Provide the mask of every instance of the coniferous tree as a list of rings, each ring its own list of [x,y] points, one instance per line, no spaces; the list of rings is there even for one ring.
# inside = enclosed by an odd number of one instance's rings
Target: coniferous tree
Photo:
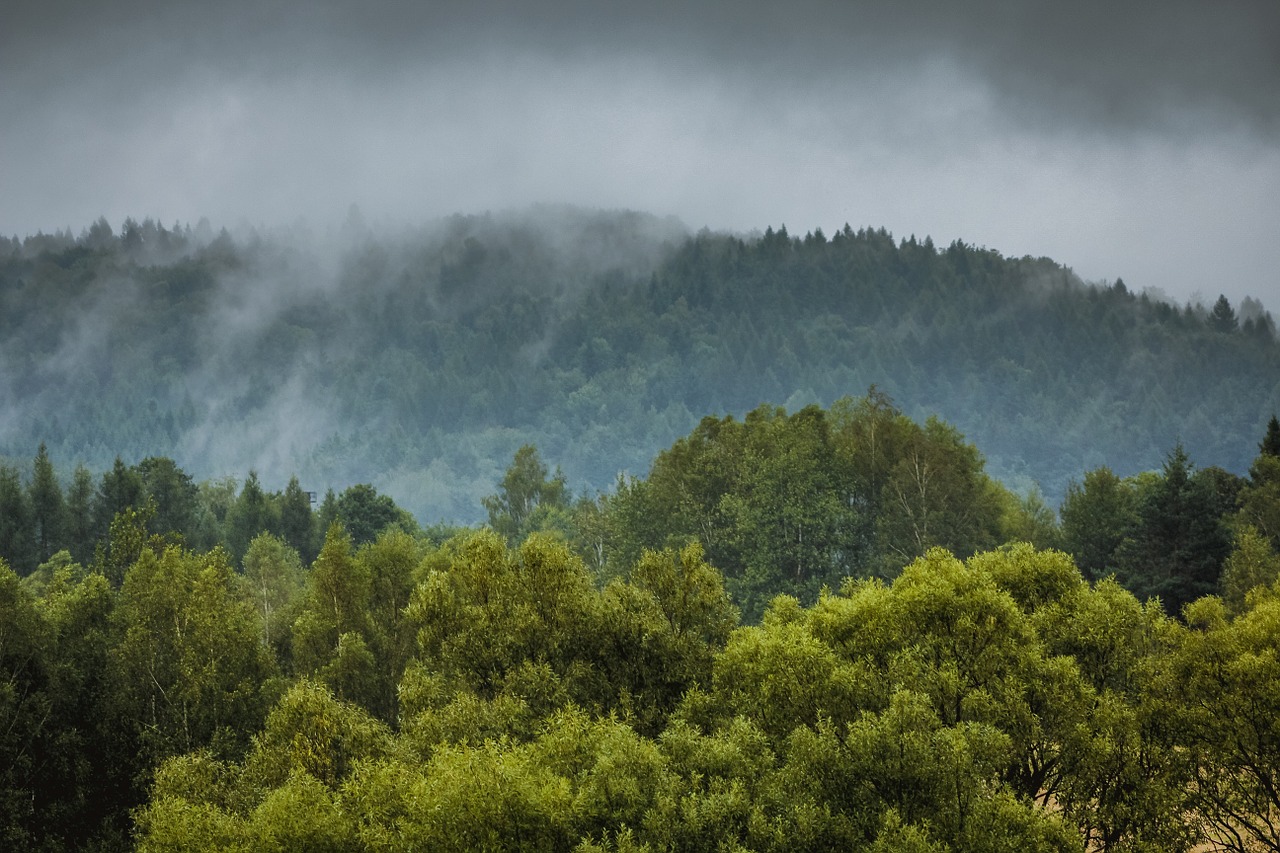
[[[1280,547],[1280,423],[1273,414],[1270,420],[1263,440],[1259,447],[1259,453],[1250,467],[1248,480],[1240,490],[1238,519],[1242,522],[1255,528],[1270,540],[1273,547]]]
[[[332,525],[339,520],[337,497],[332,488],[328,488],[316,513],[313,544],[311,551],[318,556],[324,544],[327,540]]]
[[[227,545],[232,557],[237,563],[242,560],[252,540],[262,532],[276,533],[277,524],[275,512],[261,486],[256,471],[250,471],[238,498],[228,511],[226,526]]]
[[[29,489],[29,494],[36,549],[36,559],[41,563],[47,561],[52,554],[64,546],[65,505],[62,491],[47,453],[46,445],[42,442],[33,463],[33,474]]]
[[[157,535],[177,534],[187,538],[195,531],[198,494],[198,490],[192,478],[171,459],[162,457],[148,457],[135,466],[146,494],[155,501],[156,514],[151,521],[151,531]]]
[[[1280,458],[1280,420],[1273,414],[1268,423],[1265,436],[1259,447],[1260,453],[1263,455]]]
[[[36,542],[33,534],[32,513],[26,490],[22,486],[19,472],[13,467],[0,465],[0,559],[6,560],[13,570],[24,577],[36,567]]]
[[[315,547],[316,525],[311,506],[311,496],[302,490],[297,477],[292,475],[280,501],[280,535],[301,557],[304,565],[309,565],[318,553]]]
[[[1115,475],[1109,468],[1104,467],[1086,473],[1082,483],[1070,483],[1061,510],[1063,543],[1066,550],[1073,555],[1081,571],[1090,579],[1100,579],[1115,567],[1117,550],[1135,523],[1136,494],[1131,484]]]
[[[1210,314],[1209,321],[1212,328],[1221,333],[1232,333],[1238,329],[1238,322],[1235,312],[1225,296],[1220,294]]]
[[[1179,615],[1185,605],[1202,596],[1216,592],[1222,565],[1230,550],[1230,540],[1221,518],[1221,501],[1208,480],[1194,475],[1194,467],[1180,443],[1168,455],[1161,475],[1141,497],[1132,534],[1121,544],[1117,556],[1119,580],[1142,600],[1157,595],[1170,615]]]
[[[95,532],[98,539],[106,539],[113,520],[128,508],[141,509],[143,505],[144,488],[141,478],[136,470],[125,465],[118,455],[114,461],[112,469],[102,475],[98,489],[94,512]]]
[[[66,495],[65,508],[66,529],[65,531],[67,546],[74,560],[79,563],[86,564],[92,559],[97,538],[94,518],[95,492],[92,474],[85,466],[78,465],[73,474],[71,485]]]

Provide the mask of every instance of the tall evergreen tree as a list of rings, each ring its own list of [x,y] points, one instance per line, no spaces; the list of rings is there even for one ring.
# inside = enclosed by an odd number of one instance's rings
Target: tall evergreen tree
[[[46,445],[42,442],[33,463],[33,474],[28,491],[32,513],[37,561],[43,563],[56,551],[64,547],[65,505],[62,491],[47,453]]]
[[[328,488],[316,513],[312,552],[318,556],[323,546],[327,541],[329,532],[332,526],[339,518],[337,497],[332,488]]]
[[[97,538],[94,517],[95,493],[92,474],[85,466],[79,464],[74,471],[70,488],[66,494],[65,509],[66,528],[65,533],[67,546],[76,562],[87,564],[92,559]]]
[[[1239,494],[1239,519],[1255,528],[1271,541],[1272,547],[1280,547],[1280,423],[1273,414],[1268,425],[1266,434],[1259,448],[1259,453],[1250,467],[1249,478]]]
[[[156,514],[150,523],[152,532],[161,535],[175,533],[187,538],[195,531],[198,490],[191,476],[184,471],[171,459],[163,457],[147,457],[136,466],[146,494],[154,500],[156,507]]]
[[[1137,511],[1137,522],[1130,537],[1121,544],[1117,556],[1119,580],[1139,598],[1158,596],[1171,616],[1180,614],[1184,606],[1202,596],[1216,593],[1222,565],[1230,550],[1230,540],[1221,516],[1221,502],[1208,480],[1194,475],[1194,468],[1182,445],[1178,444],[1166,458],[1161,477],[1142,495]]]
[[[1234,310],[1225,295],[1220,295],[1215,303],[1209,318],[1210,325],[1217,331],[1224,333],[1232,333],[1238,329],[1238,321]]]
[[[136,469],[126,466],[118,455],[111,470],[102,474],[95,504],[95,533],[98,539],[106,539],[115,516],[130,508],[141,509],[144,501],[144,489],[142,480]]]
[[[280,501],[280,537],[299,553],[304,565],[309,565],[315,558],[318,552],[315,546],[316,534],[316,525],[311,506],[311,496],[302,490],[297,477],[291,477]]]
[[[6,560],[19,575],[26,576],[36,567],[36,547],[33,532],[31,508],[26,491],[22,485],[19,472],[11,466],[0,466],[0,559]]]
[[[1268,423],[1266,433],[1262,442],[1259,446],[1260,453],[1264,455],[1275,457],[1280,457],[1280,420],[1273,414]]]
[[[242,560],[252,540],[262,532],[276,533],[277,525],[273,508],[261,486],[256,471],[250,471],[236,502],[228,511],[226,527],[227,544],[233,558],[237,563]]]
[[[1104,467],[1086,473],[1082,483],[1071,482],[1060,510],[1064,547],[1075,559],[1077,565],[1088,578],[1101,579],[1114,567],[1116,552],[1135,523],[1135,491],[1129,482],[1118,477],[1108,468]]]

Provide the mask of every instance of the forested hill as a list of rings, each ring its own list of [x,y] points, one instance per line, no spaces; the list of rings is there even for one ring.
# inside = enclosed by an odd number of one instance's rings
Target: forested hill
[[[1258,303],[1177,306],[1115,283],[1088,284],[1051,259],[1013,258],[957,242],[945,248],[872,229],[791,237],[783,227],[754,238],[699,232],[643,214],[536,208],[519,213],[452,218],[415,232],[375,233],[354,215],[336,235],[221,232],[127,221],[117,231],[103,219],[83,231],[0,241],[0,453],[25,465],[43,440],[53,459],[106,471],[114,460],[166,454],[198,477],[242,476],[250,465],[272,489],[296,472],[309,490],[369,481],[424,520],[473,520],[516,448],[530,442],[562,467],[572,488],[608,489],[620,468],[643,474],[655,455],[709,412],[744,413],[766,400],[796,408],[880,388],[913,418],[937,412],[984,452],[990,472],[1021,491],[1036,482],[1055,506],[1070,479],[1104,464],[1122,475],[1157,467],[1178,440],[1198,463],[1245,471],[1261,427],[1280,406],[1280,352],[1271,318]]]

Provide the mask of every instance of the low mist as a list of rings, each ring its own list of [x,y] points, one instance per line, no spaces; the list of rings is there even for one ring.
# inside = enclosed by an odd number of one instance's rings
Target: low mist
[[[130,216],[190,224],[206,216],[218,226],[334,228],[354,202],[373,226],[410,227],[457,213],[474,215],[544,203],[641,210],[718,230],[754,231],[783,221],[796,231],[864,224],[1062,260],[1090,279],[1123,277],[1135,287],[1160,287],[1182,300],[1198,292],[1276,301],[1280,251],[1270,232],[1280,217],[1280,111],[1274,45],[1280,41],[1280,15],[1272,2],[1055,5],[1051,3],[916,4],[898,9],[863,3],[608,6],[572,2],[447,4],[229,3],[214,11],[135,0],[102,8],[21,1],[10,5],[0,37],[0,107],[10,119],[0,131],[9,166],[0,171],[0,233],[19,236]]]

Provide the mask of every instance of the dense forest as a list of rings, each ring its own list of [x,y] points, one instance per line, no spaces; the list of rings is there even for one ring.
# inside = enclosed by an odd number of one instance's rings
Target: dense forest
[[[115,464],[95,479],[83,466],[64,484],[43,445],[25,470],[0,477],[0,842],[12,850],[558,850],[1175,851],[1280,849],[1280,425],[1274,417],[1251,443],[1247,476],[1195,464],[1181,444],[1167,449],[1161,469],[1123,478],[1100,466],[1072,480],[1057,514],[1036,495],[1017,495],[987,474],[983,457],[954,426],[934,417],[918,423],[876,390],[823,408],[758,407],[742,418],[710,416],[655,457],[646,476],[622,478],[611,492],[575,498],[533,445],[520,446],[481,504],[489,523],[473,528],[426,526],[368,483],[312,500],[294,478],[278,493],[257,482],[196,481],[166,456]]]
[[[454,218],[412,233],[375,234],[354,211],[342,231],[323,235],[99,221],[85,231],[0,240],[0,847],[39,850],[554,850],[1155,851],[1280,850],[1280,391],[1280,348],[1271,316],[1256,302],[1174,305],[1155,291],[1081,280],[1059,263],[865,230],[749,236],[699,233],[641,214],[537,207],[527,213]]]
[[[1173,304],[1148,283],[1137,293],[1120,281],[1086,283],[1051,259],[1014,258],[956,241],[945,247],[872,229],[790,236],[784,227],[751,237],[687,231],[678,223],[638,214],[537,207],[521,213],[455,217],[412,232],[376,233],[355,213],[334,233],[238,231],[101,220],[84,230],[0,240],[0,455],[21,468],[44,442],[65,480],[79,463],[99,474],[121,459],[170,458],[202,481],[243,475],[251,467],[274,490],[295,474],[307,492],[369,483],[421,520],[480,521],[482,499],[520,445],[533,444],[559,463],[573,493],[610,490],[619,472],[642,473],[657,452],[694,428],[705,412],[742,417],[766,400],[795,411],[878,387],[917,421],[937,412],[983,449],[992,475],[1025,497],[1037,490],[1056,507],[1079,472],[1107,466],[1123,477],[1156,468],[1179,441],[1201,463],[1242,475],[1259,424],[1280,407],[1280,350],[1271,316],[1255,301]]]

